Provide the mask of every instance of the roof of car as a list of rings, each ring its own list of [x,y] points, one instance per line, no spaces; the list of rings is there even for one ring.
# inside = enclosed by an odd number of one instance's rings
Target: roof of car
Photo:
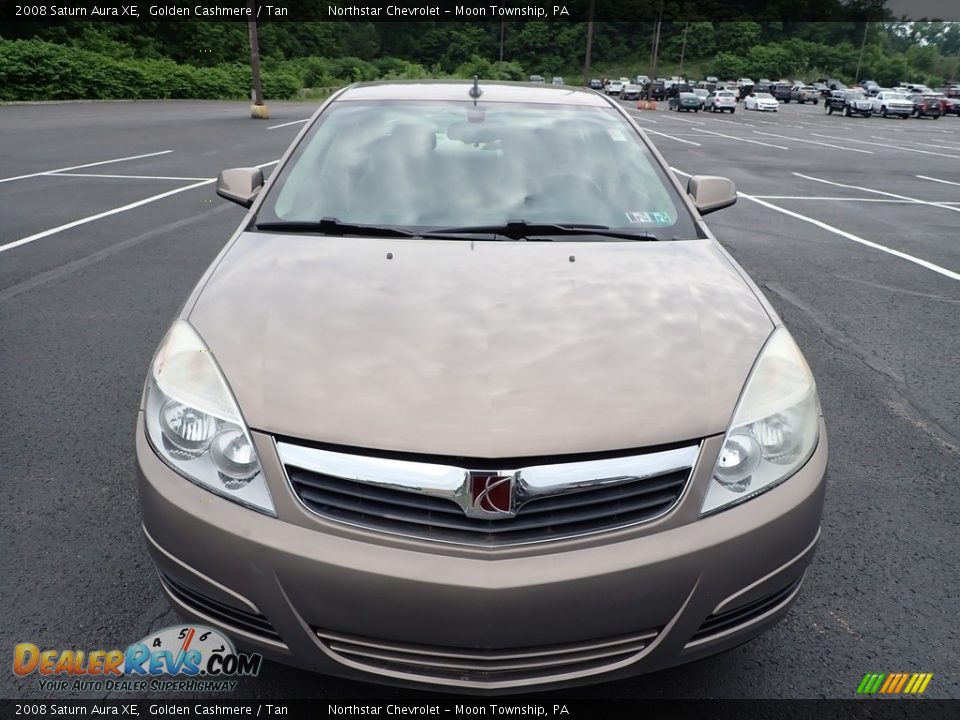
[[[460,100],[469,101],[473,99],[469,93],[474,81],[426,80],[410,81],[387,81],[355,84],[347,88],[335,97],[336,101],[389,100]],[[482,92],[480,101],[605,106],[609,106],[609,102],[603,97],[591,91],[566,86],[519,82],[491,81],[479,80],[479,86]]]

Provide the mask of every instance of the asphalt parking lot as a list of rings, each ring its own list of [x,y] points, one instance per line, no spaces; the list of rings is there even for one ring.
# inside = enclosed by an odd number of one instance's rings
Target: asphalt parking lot
[[[552,697],[851,698],[865,672],[933,672],[926,696],[960,698],[957,619],[960,615],[957,477],[960,459],[960,119],[866,119],[824,115],[822,106],[785,105],[774,115],[737,110],[735,115],[634,110],[635,103],[623,103],[682,179],[696,173],[732,177],[743,195],[736,206],[708,217],[710,227],[771,300],[803,349],[816,375],[832,446],[822,541],[798,602],[784,622],[753,642],[708,660],[628,681],[555,693]],[[133,477],[136,409],[149,359],[187,294],[243,216],[243,210],[214,196],[213,179],[222,167],[261,165],[268,171],[315,108],[313,104],[275,103],[271,121],[251,121],[244,103],[146,102],[0,106],[0,408],[0,475],[8,492],[0,508],[0,618],[0,650],[28,641],[49,648],[119,648],[177,621],[161,592],[141,536]],[[270,664],[257,677],[240,682],[240,697],[423,697],[404,690],[349,682]],[[39,697],[36,680],[22,681],[5,671],[0,674],[0,697]]]

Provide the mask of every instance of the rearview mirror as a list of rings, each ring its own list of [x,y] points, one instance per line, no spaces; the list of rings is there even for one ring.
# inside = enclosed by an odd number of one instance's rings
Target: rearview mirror
[[[258,168],[233,168],[221,171],[217,180],[216,191],[219,196],[249,208],[265,182],[262,171]]]
[[[696,206],[701,215],[719,210],[734,204],[737,199],[737,191],[733,181],[725,177],[696,175],[690,178],[687,187],[687,193]]]

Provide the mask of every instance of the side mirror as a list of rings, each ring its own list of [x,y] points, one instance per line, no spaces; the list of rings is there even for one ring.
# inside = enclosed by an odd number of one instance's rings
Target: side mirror
[[[698,175],[690,178],[687,187],[687,192],[702,216],[732,205],[737,201],[737,191],[733,181],[724,177]]]
[[[251,206],[264,183],[264,177],[262,171],[258,168],[234,168],[221,171],[217,180],[216,191],[219,196],[248,208]]]

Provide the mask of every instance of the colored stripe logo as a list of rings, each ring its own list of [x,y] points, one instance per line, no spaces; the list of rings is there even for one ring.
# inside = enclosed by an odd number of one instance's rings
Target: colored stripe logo
[[[916,695],[923,694],[933,677],[932,673],[869,673],[864,676],[856,690],[857,694],[909,694]]]

